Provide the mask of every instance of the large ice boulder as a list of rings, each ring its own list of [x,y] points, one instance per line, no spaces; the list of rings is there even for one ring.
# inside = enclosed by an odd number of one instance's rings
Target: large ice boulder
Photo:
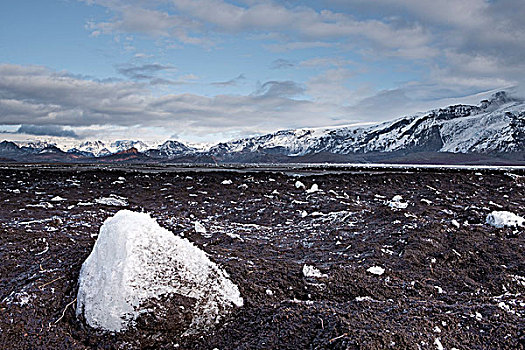
[[[500,228],[507,226],[523,226],[525,223],[525,218],[517,215],[511,212],[505,211],[494,211],[487,215],[486,222],[488,224]]]
[[[148,214],[122,210],[104,222],[97,240],[91,253],[82,266],[79,278],[79,288],[77,298],[77,316],[82,316],[91,327],[112,331],[121,331],[133,326],[139,315],[157,310],[162,305],[155,301],[182,298],[190,301],[191,322],[185,331],[189,333],[215,323],[234,306],[243,306],[243,301],[237,286],[230,280],[228,275],[207,257],[206,253],[187,240],[176,236],[161,226]]]

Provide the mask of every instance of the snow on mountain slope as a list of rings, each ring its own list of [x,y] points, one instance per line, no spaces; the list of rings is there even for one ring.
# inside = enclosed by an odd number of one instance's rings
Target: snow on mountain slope
[[[144,152],[146,155],[159,158],[170,158],[175,156],[188,154],[195,153],[196,149],[188,146],[180,142],[172,140],[169,140],[158,146],[156,149],[151,149]]]
[[[132,148],[136,148],[138,152],[143,152],[148,149],[149,149],[149,146],[145,143],[141,141],[125,140],[119,140],[112,142],[110,145],[110,150],[114,153],[128,150]]]
[[[491,100],[482,101],[480,106],[458,105],[435,110],[416,116],[410,116],[368,127],[351,127],[332,129],[302,129],[281,131],[271,134],[219,144],[211,148],[210,152],[215,155],[238,152],[263,152],[297,156],[322,152],[341,154],[402,151],[419,152],[487,153],[525,151],[525,102],[508,97],[503,91],[492,96]]]

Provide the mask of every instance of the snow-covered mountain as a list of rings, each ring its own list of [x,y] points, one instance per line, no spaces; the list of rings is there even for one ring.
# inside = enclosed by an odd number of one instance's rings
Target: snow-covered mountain
[[[352,126],[348,127],[284,130],[269,134],[220,143],[207,149],[195,148],[175,140],[169,140],[157,146],[150,147],[142,141],[123,140],[106,143],[99,141],[86,141],[66,149],[49,142],[3,142],[0,146],[0,158],[37,161],[40,154],[53,153],[56,161],[63,157],[67,161],[117,161],[123,157],[112,157],[125,152],[127,160],[154,162],[170,161],[195,162],[278,162],[311,161],[358,161],[374,162],[403,157],[405,161],[414,155],[428,153],[436,155],[446,153],[473,155],[478,161],[481,154],[504,159],[509,154],[525,154],[525,101],[512,98],[504,92],[499,92],[477,105],[455,105],[371,126]],[[525,158],[512,156],[513,161],[525,162]]]
[[[76,147],[66,150],[71,153],[76,151],[84,153],[91,154],[96,157],[104,156],[109,155],[112,153],[105,144],[104,142],[100,141],[85,141],[80,144]]]
[[[119,141],[115,141],[110,144],[110,150],[114,153],[125,151],[130,149],[133,148],[137,149],[138,152],[143,152],[149,149],[149,146],[145,143],[141,141],[125,140],[117,140]]]
[[[257,152],[297,156],[320,153],[349,154],[379,152],[393,152],[397,151],[414,152],[490,153],[519,152],[525,151],[525,102],[509,97],[504,91],[494,94],[491,99],[482,101],[479,106],[457,105],[431,111],[420,115],[410,116],[368,127],[349,127],[326,129],[302,129],[279,131],[275,133],[218,144],[210,149],[210,153],[216,156],[227,154]]]
[[[171,158],[177,156],[185,155],[195,153],[197,150],[182,143],[178,141],[169,140],[158,146],[156,149],[151,149],[144,152],[146,155],[158,158]]]

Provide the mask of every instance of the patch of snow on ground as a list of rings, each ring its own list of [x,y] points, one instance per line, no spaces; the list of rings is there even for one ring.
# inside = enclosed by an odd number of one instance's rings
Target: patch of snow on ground
[[[195,299],[195,303],[192,307],[193,320],[186,333],[190,333],[197,329],[216,323],[222,314],[234,306],[243,306],[243,301],[237,286],[229,280],[229,276],[207,257],[206,253],[186,239],[178,237],[162,227],[148,214],[122,210],[112,217],[106,220],[100,230],[99,236],[91,253],[82,266],[79,278],[79,288],[77,298],[77,316],[83,315],[90,326],[111,331],[120,331],[128,328],[140,314],[151,310],[141,306],[147,301],[154,301],[162,296],[176,294]]]
[[[308,278],[324,278],[329,277],[325,274],[321,273],[322,272],[313,266],[304,264],[302,271],[304,276]]]
[[[488,215],[486,219],[486,223],[490,225],[494,226],[498,228],[501,228],[505,226],[523,226],[525,223],[525,218],[522,217],[510,212],[506,211],[494,211]]]

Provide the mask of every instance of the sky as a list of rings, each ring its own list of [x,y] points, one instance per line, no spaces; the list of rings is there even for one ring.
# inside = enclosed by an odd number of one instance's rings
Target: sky
[[[499,90],[522,94],[525,78],[525,0],[287,0],[283,1],[253,0],[2,0],[0,4],[0,139],[29,139],[48,137],[74,141],[89,140],[139,139],[152,142],[172,139],[187,142],[216,142],[294,128],[328,127],[379,122],[456,103],[477,103],[486,95]]]

